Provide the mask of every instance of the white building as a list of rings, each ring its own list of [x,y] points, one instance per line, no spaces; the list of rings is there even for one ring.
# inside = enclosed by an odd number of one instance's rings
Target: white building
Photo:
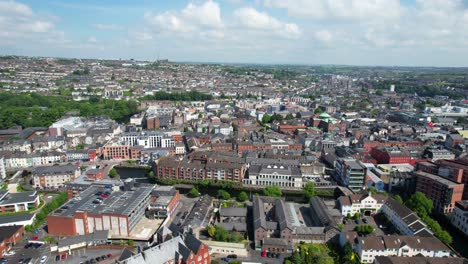
[[[468,235],[468,200],[463,200],[461,201],[457,201],[451,219],[452,225],[454,226],[461,231],[466,235]]]
[[[436,257],[440,258],[445,257],[450,257],[452,252],[448,247],[435,237],[431,236],[427,237],[413,236],[370,236],[366,237],[359,237],[356,247],[356,251],[359,256],[362,263],[373,263],[376,256],[389,256],[412,257],[419,255],[427,257]]]
[[[3,157],[0,157],[0,177],[1,179],[5,179],[6,177],[6,173],[4,159]]]
[[[300,168],[296,166],[269,165],[251,165],[249,168],[248,178],[244,179],[243,183],[247,185],[274,186],[287,187],[298,188],[302,188],[305,181],[303,181],[301,173]]]
[[[352,217],[356,213],[364,213],[367,211],[372,213],[379,212],[382,207],[385,203],[389,197],[379,194],[372,195],[370,194],[355,194],[348,196],[343,196],[339,197],[338,201],[338,205],[343,216],[347,216],[349,213]]]
[[[32,171],[33,185],[34,188],[49,189],[55,189],[63,186],[66,182],[71,181],[77,178],[81,174],[80,169],[77,165],[68,164],[66,165],[61,165],[45,166],[37,167]]]
[[[401,203],[391,198],[390,197],[382,207],[381,211],[385,214],[387,218],[399,231],[402,235],[412,236],[416,235],[421,236],[432,236],[432,232],[428,229],[425,223],[411,210]]]
[[[142,132],[129,132],[121,134],[120,138],[120,142],[124,145],[135,146],[142,146],[145,148],[171,148],[175,146],[175,143],[173,137],[168,135],[165,133],[158,131],[146,131]]]

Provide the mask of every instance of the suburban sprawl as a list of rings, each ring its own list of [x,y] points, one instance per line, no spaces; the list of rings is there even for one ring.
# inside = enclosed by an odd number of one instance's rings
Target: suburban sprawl
[[[380,264],[466,264],[468,236],[468,68],[339,66],[325,65],[310,66],[201,63],[177,63],[166,60],[148,61],[48,58],[44,57],[1,56],[0,65],[0,263],[32,263],[209,264],[236,263],[337,264],[371,263]]]

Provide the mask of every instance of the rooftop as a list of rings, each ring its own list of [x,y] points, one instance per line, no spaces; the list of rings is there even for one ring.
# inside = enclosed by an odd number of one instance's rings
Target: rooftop
[[[150,195],[153,186],[144,186],[138,187],[131,191],[114,191],[107,186],[98,186],[92,185],[77,196],[70,200],[61,207],[53,212],[52,215],[70,217],[74,215],[78,211],[83,211],[94,215],[107,214],[130,215],[132,211]],[[108,196],[106,198],[102,196]]]

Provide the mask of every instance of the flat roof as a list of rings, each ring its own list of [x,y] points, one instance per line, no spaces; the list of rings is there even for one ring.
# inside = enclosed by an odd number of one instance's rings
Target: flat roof
[[[111,191],[113,189],[102,186],[96,186],[92,185],[77,196],[66,203],[61,207],[53,212],[51,215],[60,216],[71,217],[78,211],[88,212],[93,215],[109,214],[126,215],[130,215],[133,210],[147,197],[151,194],[152,186],[143,186],[137,187],[133,190],[129,191]],[[103,193],[108,192],[110,193],[107,198],[102,198],[96,194],[100,192]],[[101,203],[92,203],[99,198],[103,199]]]
[[[0,225],[5,225],[12,224],[17,222],[28,221],[34,218],[35,214],[27,213],[19,213],[21,214],[8,215],[4,216],[0,216]]]
[[[416,175],[420,175],[422,176],[433,180],[448,186],[453,186],[460,185],[460,184],[450,180],[441,176],[436,175],[420,171],[415,172]]]
[[[3,197],[5,198],[0,200],[0,205],[7,205],[21,203],[29,203],[34,202],[37,198],[38,197],[36,193],[36,191],[25,191],[27,192],[9,193]]]

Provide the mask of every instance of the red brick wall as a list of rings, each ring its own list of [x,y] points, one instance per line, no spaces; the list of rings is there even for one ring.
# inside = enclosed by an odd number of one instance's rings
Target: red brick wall
[[[76,231],[75,227],[74,218],[70,217],[51,216],[47,216],[48,231],[50,235],[55,235],[72,236],[76,235]]]

